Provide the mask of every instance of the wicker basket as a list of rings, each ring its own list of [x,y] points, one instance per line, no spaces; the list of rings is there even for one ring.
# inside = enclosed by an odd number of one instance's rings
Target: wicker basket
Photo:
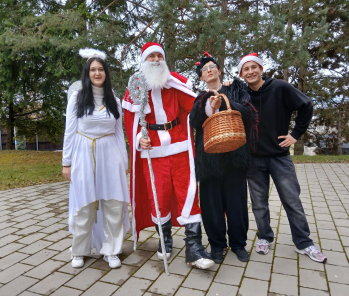
[[[240,147],[246,143],[246,138],[245,129],[241,117],[241,113],[237,111],[231,109],[229,102],[225,94],[219,94],[225,100],[227,107],[227,111],[221,111],[217,113],[213,109],[213,115],[208,118],[204,123],[202,127],[204,131],[204,149],[206,153],[222,153],[232,151]]]

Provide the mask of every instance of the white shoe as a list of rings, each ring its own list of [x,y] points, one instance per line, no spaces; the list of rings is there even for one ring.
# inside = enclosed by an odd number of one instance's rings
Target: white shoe
[[[304,249],[299,249],[295,248],[295,251],[300,254],[303,254],[309,256],[310,259],[317,262],[324,263],[327,261],[327,257],[322,253],[316,247],[312,245]]]
[[[157,256],[159,260],[163,260],[164,258],[163,259],[163,254],[161,252],[157,251]],[[169,260],[171,256],[171,253],[166,253],[166,257],[168,261]]]
[[[84,266],[84,261],[83,256],[72,256],[71,266],[74,268],[80,268]]]
[[[110,255],[108,256],[104,256],[103,259],[107,262],[109,263],[109,267],[112,268],[117,268],[121,267],[121,262],[117,255]]]
[[[270,246],[270,244],[267,240],[263,239],[259,239],[259,240],[256,245],[255,248],[255,249],[257,253],[265,255],[268,254]]]
[[[216,263],[212,260],[204,258],[201,258],[193,262],[187,263],[187,264],[198,267],[198,268],[203,269],[207,269],[214,266],[215,264]]]

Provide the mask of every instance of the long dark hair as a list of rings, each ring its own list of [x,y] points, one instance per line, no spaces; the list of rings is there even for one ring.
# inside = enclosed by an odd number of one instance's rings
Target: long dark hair
[[[104,90],[104,96],[103,101],[106,107],[107,112],[110,117],[111,112],[117,120],[120,116],[117,106],[117,103],[112,90],[110,77],[109,70],[106,63],[103,59],[97,57],[93,57],[88,60],[85,64],[83,69],[81,78],[82,82],[82,88],[79,92],[77,97],[76,110],[77,118],[81,118],[85,115],[91,115],[95,108],[93,95],[92,88],[92,84],[89,75],[90,70],[90,66],[93,61],[97,61],[102,64],[105,72],[106,76],[103,86]]]

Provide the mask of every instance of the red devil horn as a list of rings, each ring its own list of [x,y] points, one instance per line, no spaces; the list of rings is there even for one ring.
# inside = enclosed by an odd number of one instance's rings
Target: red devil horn
[[[207,57],[211,57],[211,56],[208,52],[204,51],[204,55]]]
[[[195,63],[196,66],[199,66],[200,64],[199,60],[198,62]]]

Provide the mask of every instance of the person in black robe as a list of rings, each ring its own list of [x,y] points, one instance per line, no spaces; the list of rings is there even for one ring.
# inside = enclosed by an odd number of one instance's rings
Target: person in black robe
[[[256,109],[251,105],[249,95],[246,91],[245,83],[236,78],[229,86],[222,85],[219,78],[221,71],[217,61],[206,52],[206,56],[196,63],[197,67],[196,71],[202,81],[206,81],[209,91],[203,91],[197,96],[190,114],[190,125],[196,130],[195,147],[196,152],[195,165],[196,176],[200,184],[200,205],[202,212],[203,223],[211,246],[211,256],[216,263],[222,263],[224,251],[229,246],[239,260],[245,262],[249,261],[249,254],[245,249],[249,222],[248,217],[247,190],[246,173],[250,160],[250,151],[256,147],[258,132],[257,128],[258,116]],[[217,112],[227,110],[226,102],[217,96],[223,92],[228,98],[231,108],[241,113],[246,132],[247,143],[239,148],[230,152],[209,154],[204,151],[203,132],[202,126],[205,121],[213,112],[212,107]],[[228,246],[227,243],[226,234],[228,234]]]

